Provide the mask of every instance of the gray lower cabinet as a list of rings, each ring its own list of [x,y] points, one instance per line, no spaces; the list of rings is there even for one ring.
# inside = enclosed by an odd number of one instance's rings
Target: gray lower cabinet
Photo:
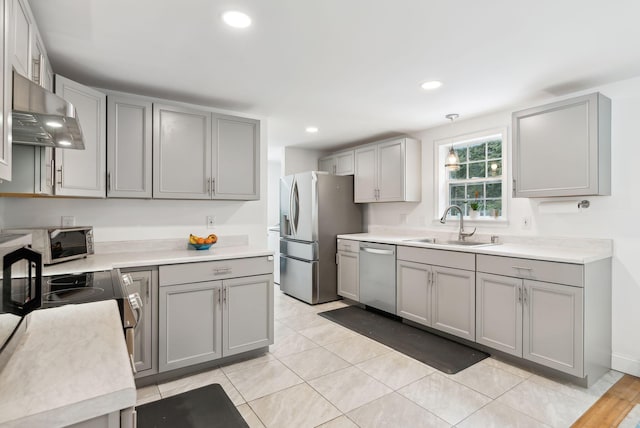
[[[139,320],[135,329],[134,344],[134,362],[136,370],[136,378],[142,377],[157,373],[158,332],[157,328],[158,324],[158,268],[141,270],[137,269],[122,269],[121,273],[127,273],[132,276],[133,284],[129,289],[132,293],[136,292],[140,295],[143,306],[142,311],[143,317]]]
[[[607,259],[582,265],[496,256],[477,255],[477,301],[476,338],[477,342],[499,350],[587,380],[588,385],[606,372],[611,364],[611,260]]]
[[[160,372],[188,366],[213,360],[222,357],[221,321],[222,322],[221,296],[222,284],[220,280],[204,282],[166,286],[161,286],[159,290],[159,368]]]
[[[473,254],[398,246],[397,258],[397,314],[406,319],[470,340],[475,341],[475,258]]]
[[[159,266],[159,372],[180,368],[268,346],[273,343],[273,260],[266,257]]]
[[[107,102],[108,127],[107,138],[107,197],[138,198],[152,198],[152,103],[142,98],[108,93]]]
[[[358,302],[360,297],[359,294],[359,245],[358,241],[353,241],[337,239],[337,247],[338,251],[336,256],[337,270],[337,294],[341,296]]]

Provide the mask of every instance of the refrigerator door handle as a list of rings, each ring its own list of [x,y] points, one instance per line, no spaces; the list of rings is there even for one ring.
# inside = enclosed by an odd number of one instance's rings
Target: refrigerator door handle
[[[292,185],[291,198],[291,223],[293,234],[293,236],[297,236],[298,231],[299,213],[300,210],[299,205],[299,197],[298,184],[296,179],[294,178]]]

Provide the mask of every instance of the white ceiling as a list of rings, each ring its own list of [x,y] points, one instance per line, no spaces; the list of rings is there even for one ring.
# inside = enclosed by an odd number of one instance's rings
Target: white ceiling
[[[293,145],[311,148],[331,148],[445,124],[445,113],[460,113],[460,119],[510,107],[526,107],[526,103],[640,75],[640,1],[634,0],[313,0],[29,0],[55,71],[85,84],[268,116],[269,148]],[[244,11],[252,17],[254,25],[244,30],[229,28],[220,19],[222,12],[231,9]],[[428,93],[420,88],[421,82],[434,79],[444,81],[442,88]],[[321,130],[312,136],[303,130],[312,124]]]

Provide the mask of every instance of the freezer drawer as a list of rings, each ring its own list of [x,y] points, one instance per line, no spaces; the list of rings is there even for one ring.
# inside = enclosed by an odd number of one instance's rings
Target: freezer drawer
[[[318,304],[319,298],[318,261],[310,261],[291,258],[281,254],[280,259],[280,287],[283,292],[294,297],[311,304]]]
[[[280,253],[284,255],[299,259],[310,260],[318,260],[319,256],[319,247],[318,242],[303,242],[290,240],[280,238]]]

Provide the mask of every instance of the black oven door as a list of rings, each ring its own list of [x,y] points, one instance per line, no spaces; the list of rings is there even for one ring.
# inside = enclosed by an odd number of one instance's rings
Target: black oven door
[[[28,247],[23,247],[4,255],[3,260],[2,312],[23,316],[40,307],[42,298],[42,254]]]

